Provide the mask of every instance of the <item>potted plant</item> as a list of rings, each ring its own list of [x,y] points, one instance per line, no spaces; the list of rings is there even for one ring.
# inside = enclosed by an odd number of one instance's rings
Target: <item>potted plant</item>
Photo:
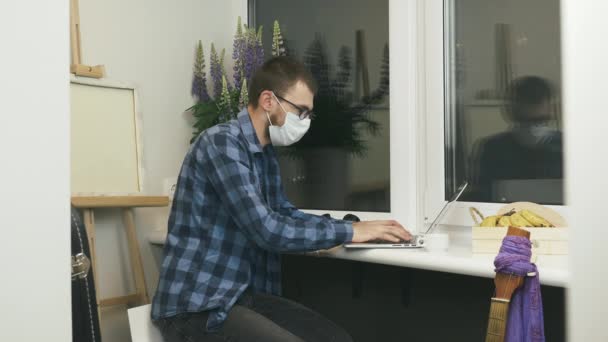
[[[192,142],[197,138],[199,134],[208,128],[235,118],[239,111],[247,105],[248,99],[247,85],[256,69],[264,63],[264,52],[262,44],[262,27],[255,29],[242,24],[239,16],[233,43],[233,50],[234,72],[232,85],[228,79],[224,67],[225,50],[223,48],[219,56],[213,43],[211,44],[210,63],[209,71],[212,84],[213,94],[208,94],[207,79],[205,60],[202,42],[199,41],[196,49],[191,92],[196,101],[195,105],[187,109],[194,117]],[[272,56],[285,55],[285,49],[278,21],[274,22],[273,43]]]

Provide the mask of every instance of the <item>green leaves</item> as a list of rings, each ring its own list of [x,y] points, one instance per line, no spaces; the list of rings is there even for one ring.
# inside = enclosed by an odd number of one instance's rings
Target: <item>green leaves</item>
[[[190,144],[205,130],[213,126],[230,120],[236,117],[238,113],[242,110],[239,105],[240,92],[234,89],[230,90],[226,86],[226,91],[222,91],[222,95],[219,100],[210,99],[205,102],[200,102],[187,109],[186,111],[191,113],[195,120],[193,127],[194,129],[193,136],[190,141]]]

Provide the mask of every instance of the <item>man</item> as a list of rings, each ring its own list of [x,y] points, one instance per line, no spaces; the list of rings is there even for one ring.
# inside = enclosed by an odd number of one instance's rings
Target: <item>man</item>
[[[500,193],[498,185],[503,181],[555,180],[560,181],[563,177],[562,165],[563,161],[562,134],[550,124],[555,120],[552,107],[553,91],[549,82],[542,78],[535,76],[527,76],[515,79],[509,89],[505,112],[508,118],[513,124],[509,131],[485,138],[477,142],[477,150],[473,167],[476,172],[475,176],[478,200],[487,201],[504,201],[504,195]],[[516,198],[506,198],[507,201],[529,200],[531,194],[526,190]],[[561,203],[561,198],[548,195],[543,199],[543,203]],[[559,182],[555,186],[559,187],[557,193],[561,193],[563,185]],[[530,190],[537,193],[544,188],[536,187]]]
[[[281,184],[278,164],[273,145],[287,145],[297,142],[310,126],[315,86],[312,76],[301,63],[287,57],[277,57],[266,62],[253,76],[249,89],[250,99],[247,109],[239,113],[236,120],[210,128],[199,136],[186,156],[179,177],[169,221],[169,228],[158,288],[153,302],[152,317],[168,341],[350,341],[348,334],[329,320],[307,308],[280,297],[280,253],[308,251],[329,248],[349,241],[362,242],[373,240],[401,241],[412,236],[396,221],[374,221],[353,223],[307,214],[298,210],[285,198]]]

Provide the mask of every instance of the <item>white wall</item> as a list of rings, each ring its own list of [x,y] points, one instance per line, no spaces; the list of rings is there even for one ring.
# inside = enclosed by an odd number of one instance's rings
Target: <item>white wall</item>
[[[606,128],[608,124],[605,99],[608,92],[606,60],[608,60],[608,48],[597,37],[608,37],[608,27],[605,22],[608,11],[608,3],[591,0],[562,0],[563,12],[564,100],[567,186],[566,190],[567,202],[570,206],[571,226],[576,229],[576,234],[571,235],[570,263],[572,280],[567,303],[569,340],[574,342],[583,341],[608,341],[608,331],[605,326],[608,315],[608,294],[605,289],[608,282],[608,274],[606,270],[608,235],[605,222],[606,198],[608,191],[608,155],[606,151]]]
[[[236,28],[237,16],[246,17],[246,0],[221,1],[203,0],[161,1],[129,0],[110,0],[104,1],[80,0],[80,8],[83,64],[105,64],[108,79],[132,82],[138,87],[143,118],[143,140],[144,164],[146,175],[144,189],[148,194],[160,194],[164,192],[163,179],[177,176],[192,133],[191,118],[182,112],[193,104],[190,92],[195,45],[199,39],[203,42],[208,68],[210,43],[214,42],[217,48],[226,48],[226,70],[232,71],[232,39]],[[97,252],[99,261],[101,298],[126,294],[134,289],[129,266],[121,217],[113,211],[100,211],[96,213],[97,233]],[[136,211],[136,220],[149,294],[153,295],[158,280],[158,266],[150,246],[146,240],[146,234],[153,230],[166,227],[167,209],[142,209]],[[104,338],[113,341],[124,339],[120,332],[105,325],[103,330]],[[107,313],[102,312],[104,322],[116,321]]]
[[[69,178],[69,110],[68,69],[69,65],[68,28],[68,1],[39,1],[0,1],[0,40],[2,47],[0,69],[0,142],[2,193],[0,200],[0,230],[2,234],[2,246],[0,250],[0,267],[2,274],[0,285],[0,341],[71,341]]]

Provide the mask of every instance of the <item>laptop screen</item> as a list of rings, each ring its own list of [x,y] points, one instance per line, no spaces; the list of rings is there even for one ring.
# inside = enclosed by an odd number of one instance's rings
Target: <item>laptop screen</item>
[[[452,197],[444,206],[434,220],[425,233],[426,234],[427,234],[438,225],[441,221],[441,220],[445,215],[452,204],[457,201],[464,191],[468,185],[468,184],[469,183],[465,182],[461,184]]]

